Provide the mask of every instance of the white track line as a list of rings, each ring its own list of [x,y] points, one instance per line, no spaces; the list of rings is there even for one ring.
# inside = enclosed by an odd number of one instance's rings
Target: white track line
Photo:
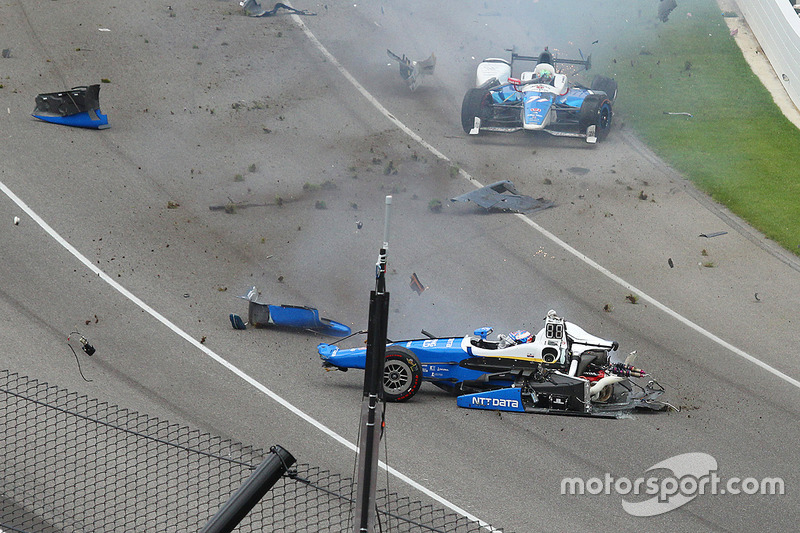
[[[782,372],[731,344],[693,322],[660,302],[624,280],[571,246],[523,214],[516,214],[518,218],[566,251],[626,289],[637,294],[640,298],[650,303],[670,316],[709,339],[748,361],[758,366],[794,386],[800,389],[800,381]],[[423,139],[400,121],[383,106],[358,82],[320,42],[307,27],[298,15],[292,15],[293,19],[315,46],[337,69],[378,111],[384,115],[405,133],[437,157],[442,160],[452,164],[452,160]],[[481,183],[463,169],[459,169],[459,174],[478,188],[483,187]]]
[[[325,425],[304,412],[228,361],[191,336],[147,304],[97,267],[61,236],[20,198],[0,180],[0,190],[58,243],[100,278],[144,311],[212,359],[270,398],[347,448],[358,453],[358,447]],[[479,524],[488,531],[500,532],[489,524],[416,482],[404,474],[387,465],[383,461],[379,461],[379,466],[394,476],[455,512]]]
[[[89,269],[120,293],[175,333],[237,376],[299,417],[354,452],[359,451],[357,446],[295,406],[198,341],[140,299],[98,268],[60,235],[0,180],[0,190],[55,240]],[[800,382],[725,341],[684,317],[625,281],[569,245],[524,215],[518,213],[517,217],[565,250],[623,287],[635,293],[672,317],[741,357],[764,369],[800,389]],[[297,15],[291,15],[295,22],[313,43],[351,84],[377,109],[400,129],[431,153],[442,160],[452,163],[450,159],[396,118],[371,95],[338,61],[319,41]],[[389,473],[450,509],[494,532],[499,531],[470,513],[435,493],[380,460],[379,465]],[[460,175],[479,188],[484,186],[463,169],[459,169]]]

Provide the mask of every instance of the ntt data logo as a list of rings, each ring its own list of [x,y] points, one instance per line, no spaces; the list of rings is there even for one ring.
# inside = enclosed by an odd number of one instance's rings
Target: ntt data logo
[[[693,500],[699,495],[741,495],[783,495],[785,490],[783,479],[774,477],[758,479],[751,477],[731,477],[724,480],[717,475],[717,460],[709,454],[696,452],[678,455],[659,462],[648,468],[645,474],[653,472],[653,474],[630,479],[626,477],[615,477],[608,473],[602,477],[584,478],[564,478],[561,482],[561,495],[601,495],[620,494],[623,498],[621,503],[624,510],[630,515],[642,517],[656,516],[673,510]]]

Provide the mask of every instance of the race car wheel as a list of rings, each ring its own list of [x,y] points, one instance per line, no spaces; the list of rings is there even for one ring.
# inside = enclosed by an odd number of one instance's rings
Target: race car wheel
[[[418,361],[411,351],[401,348],[391,348],[386,348],[386,355],[383,376],[383,399],[388,402],[405,402],[416,394],[422,384],[422,370]]]
[[[472,88],[467,91],[463,100],[461,114],[462,125],[464,132],[468,134],[473,127],[475,117],[479,118],[483,121],[487,116],[486,100],[489,96],[489,91],[484,88]]]
[[[597,138],[601,140],[606,138],[610,130],[613,116],[611,101],[601,95],[593,94],[585,98],[580,110],[579,119],[579,127],[581,133],[585,133],[589,126],[595,125]]]
[[[610,101],[614,101],[617,94],[617,82],[610,78],[598,75],[593,80],[591,86],[591,90],[605,92]]]

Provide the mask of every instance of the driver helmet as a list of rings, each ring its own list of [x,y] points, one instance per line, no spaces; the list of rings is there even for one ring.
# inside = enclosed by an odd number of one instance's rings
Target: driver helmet
[[[538,76],[538,80],[542,83],[548,83],[552,81],[554,77],[555,71],[554,67],[551,65],[546,63],[542,63],[536,67],[535,72]]]
[[[508,337],[515,344],[522,344],[526,343],[533,342],[534,337],[529,331],[523,330],[516,330],[518,331],[511,332]]]

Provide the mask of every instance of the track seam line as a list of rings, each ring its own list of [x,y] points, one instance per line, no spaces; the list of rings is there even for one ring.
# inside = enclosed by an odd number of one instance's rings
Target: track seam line
[[[516,217],[540,233],[555,244],[626,289],[634,292],[641,298],[673,318],[740,357],[758,366],[795,387],[800,388],[800,381],[760,360],[705,329],[624,280],[570,245],[523,214],[515,214]],[[293,19],[315,46],[336,68],[378,111],[384,115],[406,134],[443,161],[451,163],[453,161],[400,121],[371,95],[339,62],[322,44],[297,15],[291,15]],[[460,175],[478,188],[484,187],[477,179],[463,169],[459,168]]]
[[[201,343],[139,298],[96,266],[58,233],[20,198],[6,186],[4,182],[0,181],[0,190],[60,245],[110,286],[176,334],[253,387],[311,425],[352,451],[357,453],[359,447],[300,409]],[[379,466],[397,478],[453,511],[465,517],[491,532],[497,533],[501,531],[425,487],[409,477],[379,460]]]
[[[195,339],[98,268],[59,234],[0,180],[0,190],[65,249],[110,286],[168,328],[234,374],[299,417],[352,451],[358,452],[358,447],[334,431],[301,410]],[[621,286],[636,293],[642,298],[675,319],[735,354],[764,369],[795,387],[800,388],[800,382],[729,343],[679,314],[600,265],[523,214],[515,214],[516,217],[568,252]],[[380,112],[411,138],[439,159],[452,163],[450,159],[399,120],[363,87],[318,40],[297,15],[290,16],[314,45],[359,92]],[[397,478],[461,515],[480,524],[484,528],[494,532],[500,532],[487,523],[430,490],[380,460],[378,465]],[[459,174],[477,188],[484,187],[481,183],[460,167]]]

